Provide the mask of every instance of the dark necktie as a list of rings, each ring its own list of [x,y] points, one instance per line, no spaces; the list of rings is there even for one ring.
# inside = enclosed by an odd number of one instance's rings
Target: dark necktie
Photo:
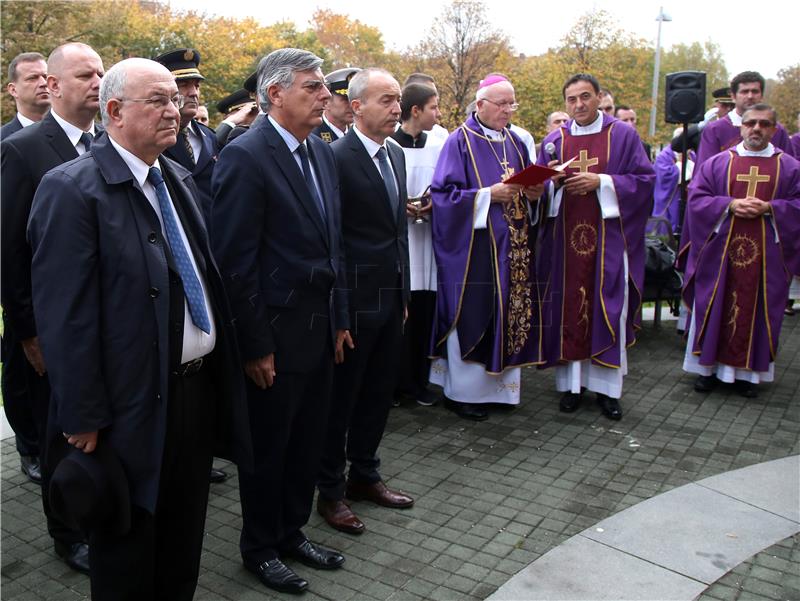
[[[193,149],[190,142],[188,134],[188,128],[184,128],[180,130],[180,136],[182,137],[183,143],[186,149],[192,165],[196,165],[196,161]]]
[[[392,214],[396,216],[399,202],[398,193],[396,186],[395,178],[390,164],[388,158],[386,148],[380,147],[376,155],[378,159],[381,173],[387,193],[389,197]]]
[[[296,150],[300,158],[305,181],[310,192],[317,205],[324,222],[326,218],[326,211],[323,203],[314,181],[310,166],[309,157],[305,144],[301,143]]]
[[[86,152],[87,152],[91,149],[91,145],[94,139],[93,135],[87,132],[82,132],[79,140],[83,145]]]
[[[155,188],[166,235],[178,272],[183,284],[184,291],[193,323],[206,333],[210,333],[211,327],[201,285],[181,236],[176,217],[163,176],[156,167],[150,167],[147,179]]]

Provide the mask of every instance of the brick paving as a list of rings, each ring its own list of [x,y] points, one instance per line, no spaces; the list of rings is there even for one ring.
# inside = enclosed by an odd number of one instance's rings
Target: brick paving
[[[683,343],[668,323],[659,331],[647,323],[638,343],[630,352],[630,372],[625,382],[622,422],[611,422],[603,417],[590,397],[576,414],[559,414],[552,373],[528,369],[523,372],[522,404],[518,409],[493,411],[488,422],[465,422],[441,407],[421,407],[411,402],[393,410],[382,447],[383,475],[390,484],[414,495],[417,501],[412,510],[390,510],[357,503],[353,507],[368,526],[365,535],[353,537],[333,531],[315,514],[305,532],[312,540],[342,550],[347,558],[344,569],[330,573],[294,566],[311,584],[303,600],[477,601],[487,597],[516,572],[568,538],[607,517],[655,495],[722,472],[800,453],[800,316],[785,319],[775,383],[762,386],[758,399],[742,399],[727,385],[707,396],[692,391],[693,377],[682,372]],[[38,491],[21,475],[11,441],[2,442],[2,597],[5,601],[87,599],[88,579],[71,571],[55,557],[42,520]],[[196,600],[262,600],[290,598],[267,590],[241,566],[238,550],[240,515],[236,477],[212,486],[202,567]],[[798,537],[793,537],[751,558],[707,590],[703,599],[798,599]],[[742,584],[737,597],[725,596]]]

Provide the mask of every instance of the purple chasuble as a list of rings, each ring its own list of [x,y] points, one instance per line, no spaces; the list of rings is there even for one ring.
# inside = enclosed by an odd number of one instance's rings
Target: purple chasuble
[[[793,155],[796,159],[800,160],[800,132],[796,133],[790,138],[793,148]]]
[[[740,128],[732,123],[727,114],[724,118],[709,122],[702,131],[700,142],[697,153],[697,159],[695,167],[697,168],[714,155],[734,147],[742,141]],[[790,138],[784,126],[778,122],[777,130],[770,141],[777,150],[782,150],[792,155],[794,151]]]
[[[533,251],[535,236],[530,225],[527,201],[521,197],[511,203],[490,203],[486,229],[473,229],[476,206],[475,198],[479,190],[500,182],[506,175],[517,172],[530,163],[528,151],[518,136],[507,129],[502,130],[503,139],[494,141],[484,135],[482,127],[473,115],[449,136],[441,151],[431,185],[432,205],[432,241],[438,268],[437,302],[432,341],[432,355],[446,358],[446,338],[454,328],[457,332],[463,360],[483,364],[488,373],[499,373],[507,368],[539,362],[540,332],[534,273]]]
[[[690,346],[702,366],[712,366],[721,363],[755,371],[767,371],[777,352],[780,330],[791,277],[800,273],[800,163],[787,154],[778,152],[771,157],[742,157],[733,149],[709,159],[694,176],[687,210],[690,214],[690,258],[683,295],[687,305],[695,308],[695,336]],[[737,218],[728,212],[732,198],[744,198],[748,193],[770,203],[771,211],[754,219]]]
[[[676,163],[676,154],[668,144],[657,156],[654,165],[656,180],[654,192],[654,201],[653,216],[665,218],[670,223],[671,232],[664,231],[664,225],[660,223],[653,233],[659,235],[671,233],[678,229],[680,216],[680,164]]]
[[[586,195],[583,199],[596,205],[595,218],[582,229],[589,233],[589,228],[596,232],[597,240],[591,275],[594,279],[591,302],[589,350],[593,364],[609,367],[620,367],[620,323],[626,287],[629,299],[626,327],[626,345],[633,345],[641,322],[641,293],[644,277],[644,235],[647,220],[651,212],[655,174],[634,128],[617,126],[618,120],[605,114],[600,133],[573,137],[570,132],[571,120],[545,138],[542,147],[551,142],[556,146],[556,157],[561,163],[572,158],[571,149],[588,149],[605,151],[603,172],[611,177],[618,200],[620,217],[602,219],[596,195]],[[547,217],[549,211],[546,206],[541,214],[544,221],[539,228],[539,245],[537,251],[537,275],[542,306],[543,342],[543,357],[546,367],[563,363],[562,316],[564,306],[581,301],[579,287],[578,297],[564,298],[570,287],[564,285],[572,276],[567,248],[572,246],[574,232],[567,230],[566,199],[562,199],[557,217]],[[624,254],[628,253],[628,280],[624,279]],[[545,166],[549,159],[543,152],[536,162]],[[581,239],[578,235],[577,244],[581,248]]]

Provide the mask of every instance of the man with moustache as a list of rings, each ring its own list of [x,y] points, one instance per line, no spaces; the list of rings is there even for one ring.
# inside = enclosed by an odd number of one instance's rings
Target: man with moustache
[[[543,145],[555,144],[555,157],[539,157],[539,163],[554,165],[575,158],[563,174],[553,178],[544,197],[537,260],[537,276],[542,296],[543,352],[546,367],[555,367],[556,389],[563,394],[558,407],[563,412],[573,412],[579,407],[584,389],[594,392],[602,413],[614,421],[623,417],[619,402],[627,366],[626,348],[635,342],[635,332],[640,327],[644,266],[644,236],[646,222],[651,212],[655,173],[645,154],[636,130],[601,110],[600,85],[592,75],[581,73],[570,77],[562,88],[566,109],[572,119],[544,138]]]
[[[32,275],[35,307],[44,356],[51,376],[55,413],[53,447],[72,445],[64,459],[90,466],[93,456],[110,479],[112,475],[102,457],[115,456],[121,465],[128,493],[104,511],[126,515],[114,526],[102,521],[89,525],[92,600],[126,601],[145,599],[192,600],[198,577],[209,485],[208,476],[214,449],[232,459],[246,462],[250,454],[247,418],[232,320],[221,279],[214,263],[193,180],[189,172],[160,153],[175,143],[183,99],[170,72],[154,61],[134,57],[115,64],[102,81],[99,103],[107,133],[95,143],[91,153],[47,173],[36,193],[28,231],[33,251]],[[59,463],[60,486],[51,490],[54,500],[69,494],[69,479]]]
[[[47,82],[51,100],[51,110],[42,120],[3,140],[0,146],[0,201],[2,208],[2,303],[8,323],[35,373],[27,380],[28,392],[38,432],[40,452],[45,453],[50,392],[46,365],[39,343],[31,289],[31,249],[26,238],[26,229],[33,199],[42,178],[47,171],[88,152],[99,129],[94,120],[99,108],[99,87],[104,71],[101,59],[91,47],[81,43],[70,43],[57,47],[47,59]],[[88,573],[88,550],[80,533],[66,526],[52,514],[47,497],[48,475],[47,457],[43,457],[43,491],[42,500],[50,534],[54,538],[56,552],[74,569]]]
[[[695,390],[708,393],[720,382],[733,383],[740,395],[749,398],[757,396],[756,384],[773,381],[780,331],[791,278],[800,274],[800,162],[771,144],[777,128],[777,114],[769,104],[756,103],[741,114],[741,143],[707,160],[695,174],[690,190],[688,206],[691,244],[691,254],[684,292],[684,302],[693,309],[683,367],[685,371],[696,374]]]
[[[311,132],[326,142],[330,143],[343,137],[353,122],[353,114],[347,94],[347,90],[350,79],[361,69],[358,68],[344,68],[332,72],[325,76],[325,81],[331,94],[323,115],[323,123]]]
[[[9,321],[3,311],[2,362],[2,394],[6,415],[15,434],[16,447],[20,457],[21,470],[33,483],[40,484],[42,480],[36,427],[28,385],[28,381],[37,379],[38,375],[28,361]],[[19,54],[11,60],[8,71],[9,75],[8,91],[15,101],[17,114],[0,129],[0,140],[20,130],[41,120],[50,108],[50,97],[47,87],[47,65],[44,56],[35,52]]]
[[[199,190],[201,203],[206,221],[210,224],[212,199],[211,184],[212,175],[218,152],[217,138],[215,132],[208,127],[199,123],[195,118],[200,105],[200,87],[205,78],[199,71],[200,55],[197,50],[182,48],[164,53],[153,59],[163,65],[173,73],[180,93],[185,98],[181,113],[181,126],[176,144],[164,151],[166,155],[179,163],[191,172]],[[211,476],[213,481],[225,480],[226,475],[216,470]]]
[[[367,501],[387,507],[406,508],[413,506],[413,499],[404,493],[389,489],[381,479],[378,450],[393,399],[405,311],[409,296],[408,244],[406,214],[407,197],[405,163],[402,148],[385,140],[394,133],[401,112],[399,83],[384,69],[369,68],[355,73],[347,90],[356,122],[345,137],[330,145],[336,158],[342,203],[342,221],[352,343],[344,352],[343,363],[337,366],[334,378],[333,397],[317,485],[319,490],[317,509],[331,527],[353,534],[361,534],[366,527],[344,500]],[[348,460],[350,464],[349,474],[345,477]]]
[[[730,82],[730,88],[734,104],[734,110],[729,111],[725,116],[709,123],[703,128],[697,153],[696,166],[700,166],[707,160],[718,153],[734,147],[741,142],[741,124],[744,111],[754,105],[762,102],[765,84],[765,80],[760,73],[753,71],[746,71],[736,75]],[[780,124],[776,124],[774,136],[771,142],[775,147],[791,155],[794,151],[786,129]]]
[[[320,69],[322,59],[305,50],[285,47],[262,58],[258,68],[258,95],[265,117],[224,148],[214,173],[214,245],[234,311],[245,373],[256,469],[238,472],[243,524],[239,545],[244,565],[268,588],[296,594],[308,589],[308,581],[298,575],[284,560],[298,561],[315,569],[338,569],[346,561],[341,554],[310,542],[303,532],[310,514],[327,425],[334,361],[341,361],[343,344],[351,345],[340,215],[339,186],[333,154],[329,146],[310,132],[321,123],[324,106],[330,96]]]

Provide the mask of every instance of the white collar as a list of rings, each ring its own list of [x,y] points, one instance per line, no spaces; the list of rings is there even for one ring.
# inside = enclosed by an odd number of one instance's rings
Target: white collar
[[[730,121],[733,125],[737,127],[741,127],[742,123],[742,116],[738,114],[738,113],[735,109],[730,111],[727,115]]]
[[[476,115],[476,120],[481,127],[485,136],[491,139],[502,139],[504,135],[502,131],[496,130],[488,127],[481,122]]]
[[[27,127],[36,122],[21,114],[23,113],[17,112],[16,116],[23,128]]]
[[[775,154],[775,149],[772,143],[768,143],[768,144],[763,150],[759,151],[751,151],[746,149],[743,142],[740,142],[735,149],[737,153],[741,156],[746,157],[762,157],[769,158]]]
[[[570,125],[570,133],[575,136],[580,136],[598,133],[602,130],[603,120],[603,114],[601,111],[597,111],[598,113],[597,118],[590,124],[583,126],[579,125],[573,118]]]
[[[64,132],[67,136],[73,146],[77,145],[84,131],[64,119],[57,114],[55,110],[51,108],[51,113]],[[96,132],[95,131],[94,122],[86,133],[90,133],[94,137]]]
[[[340,129],[330,121],[327,118],[323,112],[322,118],[325,124],[336,133],[339,138],[343,137],[346,132]]]
[[[385,148],[385,144],[379,144],[370,138],[366,137],[354,124],[353,128],[357,136],[358,136],[368,153],[371,158],[376,158],[376,155],[380,148]],[[388,155],[388,149],[387,152],[387,157]]]
[[[157,158],[153,165],[148,165],[143,161],[132,153],[123,147],[109,134],[108,137],[111,143],[128,167],[139,186],[143,189],[151,167],[155,167],[161,170],[160,165]]]
[[[301,142],[296,139],[294,135],[279,124],[272,116],[268,114],[267,117],[287,145],[291,153],[294,153]]]

